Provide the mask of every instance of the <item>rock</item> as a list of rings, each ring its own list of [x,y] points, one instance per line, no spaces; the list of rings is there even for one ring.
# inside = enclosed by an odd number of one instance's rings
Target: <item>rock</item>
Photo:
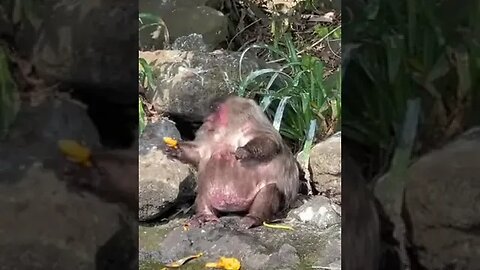
[[[143,132],[139,141],[139,154],[144,155],[151,151],[154,151],[162,148],[164,145],[163,137],[169,137],[179,139],[181,138],[181,136],[175,125],[175,123],[166,118],[161,118],[159,122],[147,124]]]
[[[38,160],[53,158],[60,158],[60,153],[58,150],[58,140],[67,139],[75,140],[84,144],[93,149],[99,147],[99,137],[94,125],[86,113],[85,108],[73,102],[67,98],[63,99],[55,98],[47,98],[37,106],[33,107],[24,103],[10,132],[8,137],[5,142],[0,142],[0,155],[4,157],[0,163],[0,173],[16,175],[17,165],[27,169],[32,164],[35,159],[34,153],[38,153],[41,155]],[[1,180],[14,179],[9,176]]]
[[[190,230],[185,234],[183,228],[176,228],[166,237],[161,246],[160,250],[163,260],[169,261],[186,256],[193,250],[197,252],[205,252],[206,255],[205,260],[216,260],[215,254],[223,254],[229,257],[234,256],[239,259],[252,258],[252,264],[247,260],[242,263],[248,265],[258,263],[265,264],[268,259],[266,248],[253,238],[246,235],[242,235],[231,230],[217,225],[215,230],[211,229],[204,232],[197,230]]]
[[[47,139],[53,141],[61,139],[71,139],[79,141],[92,148],[99,148],[100,138],[92,121],[88,115],[87,116],[86,108],[79,105],[69,100],[55,100],[50,103],[45,103],[43,108],[45,109],[44,112],[50,114],[49,120],[44,123],[43,136]]]
[[[323,252],[321,257],[317,259],[314,265],[317,266],[324,266],[335,267],[336,263],[341,270],[340,264],[341,252],[342,247],[341,246],[341,233],[340,224],[330,230],[332,234],[329,239],[324,242]]]
[[[310,200],[306,201],[303,205],[297,208],[292,210],[289,214],[289,216],[295,218],[300,221],[312,224],[317,226],[318,228],[323,229],[327,228],[335,224],[341,223],[340,208],[336,205],[331,203],[329,199],[325,197],[321,196],[313,196]]]
[[[182,37],[177,38],[172,45],[172,49],[174,50],[187,51],[198,51],[205,52],[207,51],[207,47],[203,40],[203,39],[202,35],[198,34],[190,34],[190,35]]]
[[[219,0],[211,1],[207,4],[205,0],[200,1],[163,1],[159,3],[158,1],[140,1],[140,12],[149,14],[160,17],[165,24],[170,39],[174,40],[180,37],[187,36],[194,33],[202,35],[208,48],[213,49],[217,47],[222,42],[226,40],[228,25],[228,18],[221,12],[209,6],[219,7]],[[156,44],[155,49],[162,49],[166,44],[161,43],[163,40],[152,41],[150,33],[146,32],[140,36],[140,47],[150,47],[149,44]],[[187,20],[184,18],[190,18]]]
[[[138,236],[136,232],[138,230],[138,226],[132,227],[127,224],[122,224],[121,228],[104,244],[99,248],[96,257],[96,269],[127,269],[131,270],[138,269]]]
[[[199,6],[195,7],[178,7],[162,17],[165,22],[171,38],[175,39],[183,36],[187,36],[193,33],[201,34],[204,38],[205,42],[209,48],[213,49],[217,47],[221,42],[226,40],[228,21],[227,17],[222,13],[210,7],[204,6]],[[188,21],[184,19],[188,17]]]
[[[207,114],[211,99],[216,97],[233,91],[233,87],[230,83],[239,79],[239,65],[241,53],[219,51],[208,53],[204,52],[159,50],[154,52],[140,52],[140,57],[145,59],[152,67],[153,72],[158,76],[155,83],[157,90],[147,92],[147,97],[158,111],[185,115],[189,115],[200,120]],[[259,68],[259,64],[254,60],[248,57],[244,57],[242,64],[242,75],[244,79],[250,72]]]
[[[332,199],[335,203],[339,204],[341,201],[341,157],[341,136],[339,132],[337,134],[317,144],[312,148],[310,156],[310,164],[312,171],[312,177],[316,189],[326,196]]]
[[[31,7],[35,15],[24,17],[22,27],[15,32],[15,46],[20,55],[31,61],[38,75],[48,83],[46,84],[61,82],[71,84],[81,84],[100,85],[104,86],[103,93],[108,92],[112,96],[121,96],[121,89],[137,89],[138,60],[132,57],[133,53],[131,49],[138,46],[138,41],[130,37],[137,35],[139,25],[131,23],[138,20],[137,4],[130,1],[111,2],[107,1],[90,2],[66,3],[59,5],[54,2],[37,3]],[[9,10],[6,14],[13,14],[13,10]]]
[[[160,123],[148,124],[145,131],[140,139],[140,144],[141,154],[139,158],[139,217],[140,221],[146,221],[157,218],[173,207],[177,202],[191,198],[194,194],[193,192],[195,184],[194,171],[189,166],[173,160],[168,159],[161,149],[163,144],[163,136],[180,137],[175,135],[179,131],[174,131],[171,122],[162,120]],[[160,148],[156,147],[160,145]]]
[[[58,150],[57,140],[67,138],[84,141],[90,145],[99,145],[98,136],[84,109],[76,104],[62,99],[48,98],[38,105],[33,107],[24,103],[7,139],[0,142],[0,154],[5,162],[0,174],[0,249],[2,253],[0,260],[3,269],[95,269],[98,248],[110,241],[117,231],[127,224],[131,227],[136,225],[132,217],[118,204],[108,203],[91,193],[74,191],[69,188],[61,166],[65,159]],[[117,251],[126,255],[129,245],[123,245]],[[122,236],[127,238],[126,232]]]
[[[3,252],[0,260],[4,269],[94,269],[97,247],[106,243],[113,234],[120,226],[120,221],[125,214],[117,205],[106,203],[94,195],[86,193],[81,194],[72,192],[67,188],[66,183],[57,178],[58,173],[37,163],[23,170],[16,170],[18,182],[9,184],[1,183],[0,188],[0,205],[2,212],[0,223],[0,246],[8,246],[8,253]],[[4,174],[0,173],[1,179],[5,179]],[[19,261],[19,256],[26,259]]]
[[[318,259],[325,261],[332,262],[340,259],[340,226],[333,226],[324,231],[320,231],[317,227],[306,224],[288,224],[296,229],[293,231],[260,227],[243,231],[239,230],[237,224],[239,217],[230,216],[221,218],[221,223],[215,224],[209,224],[201,228],[191,228],[186,231],[182,228],[182,221],[173,221],[165,225],[146,228],[141,228],[140,245],[140,255],[141,265],[157,265],[161,268],[163,263],[167,263],[200,252],[204,254],[201,258],[188,262],[186,267],[202,267],[206,262],[217,261],[221,256],[234,257],[241,261],[242,269],[248,270],[265,269],[287,269],[291,270],[298,269],[300,265],[310,266]],[[337,255],[332,256],[335,244],[336,245]]]
[[[2,256],[0,256],[1,269],[34,270],[40,270],[47,269],[58,270],[67,269],[67,267],[83,270],[96,268],[94,263],[85,261],[80,254],[76,254],[70,250],[66,250],[53,244],[31,242],[33,243],[16,243],[0,244],[0,248],[2,251]]]
[[[478,181],[480,173],[480,128],[474,128],[465,133],[453,142],[438,150],[424,156],[414,163],[409,169],[410,177],[407,182],[405,194],[405,205],[410,218],[411,228],[411,241],[416,251],[419,262],[428,269],[477,269],[480,264],[480,252],[478,248],[480,244],[480,237],[478,233],[478,226],[480,222],[480,181]]]
[[[60,98],[48,98],[43,102],[37,106],[33,107],[28,106],[24,106],[17,120],[17,125],[23,128],[13,128],[10,134],[10,138],[19,137],[19,140],[26,137],[44,142],[52,143],[56,144],[60,139],[69,139],[78,141],[92,148],[97,148],[100,146],[98,133],[91,119],[87,114],[85,107],[67,96]],[[35,139],[27,135],[35,133]]]
[[[341,260],[337,260],[333,262],[329,264],[328,263],[328,267],[331,269],[341,269]]]
[[[204,5],[207,6],[211,7],[215,9],[219,10],[223,7],[224,7],[226,1],[224,0],[206,0]]]
[[[288,265],[292,267],[296,266],[300,263],[300,259],[297,253],[297,249],[289,244],[283,244],[277,252],[271,255],[266,264],[267,265],[269,269],[288,269]]]

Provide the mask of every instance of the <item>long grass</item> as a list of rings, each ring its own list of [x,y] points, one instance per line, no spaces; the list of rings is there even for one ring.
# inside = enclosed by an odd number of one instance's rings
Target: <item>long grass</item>
[[[267,114],[272,117],[274,126],[280,131],[283,136],[297,145],[304,145],[314,139],[313,137],[325,136],[332,133],[339,128],[341,107],[340,91],[341,87],[340,72],[335,72],[330,78],[326,78],[324,64],[318,58],[305,54],[299,54],[299,50],[295,46],[290,35],[286,34],[281,42],[277,42],[277,45],[255,45],[245,49],[244,54],[250,49],[268,49],[273,59],[284,59],[283,64],[278,68],[267,68],[254,71],[242,80],[237,90],[237,95],[251,97],[259,97],[260,104]]]
[[[146,61],[145,59],[141,58],[139,58],[139,85],[143,87],[145,89],[150,89],[154,91],[156,88],[156,86],[154,82],[155,81],[155,77],[151,67]],[[139,96],[139,134],[141,135],[142,134],[144,129],[147,124],[147,119],[145,111],[143,105],[142,98],[143,97]]]
[[[168,43],[169,39],[168,31],[165,24],[161,18],[147,13],[139,13],[139,33],[148,35],[154,40],[160,38],[160,35],[163,31],[163,42]],[[151,67],[144,58],[139,58],[139,85],[145,89],[149,89],[155,91],[156,87],[154,80],[154,74]],[[147,117],[145,112],[144,107],[143,101],[141,96],[139,96],[139,134],[141,135],[143,131],[147,124]],[[148,47],[148,44],[140,44],[140,47]]]
[[[375,1],[354,10],[356,17],[352,23],[343,25],[344,39],[343,66],[345,70],[346,87],[343,126],[343,134],[350,139],[370,149],[377,149],[377,154],[384,157],[383,164],[391,158],[401,132],[401,123],[405,114],[407,100],[420,97],[421,104],[419,134],[415,149],[417,154],[440,146],[468,127],[475,118],[473,111],[472,102],[478,95],[480,79],[480,22],[478,18],[480,11],[478,2],[461,3],[450,1],[441,2],[430,0],[410,1]],[[460,16],[455,14],[470,14]]]

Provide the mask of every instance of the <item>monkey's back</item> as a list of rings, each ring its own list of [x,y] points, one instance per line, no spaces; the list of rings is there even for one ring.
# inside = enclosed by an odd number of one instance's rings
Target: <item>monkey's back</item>
[[[293,203],[297,196],[300,186],[299,169],[296,161],[294,157],[286,145],[282,145],[282,150],[280,154],[274,159],[270,163],[270,169],[272,176],[276,179],[276,183],[279,190],[283,193],[285,201],[285,207],[289,207]]]

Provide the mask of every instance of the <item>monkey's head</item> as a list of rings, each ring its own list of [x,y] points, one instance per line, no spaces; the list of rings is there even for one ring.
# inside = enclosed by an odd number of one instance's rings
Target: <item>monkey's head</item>
[[[268,120],[260,107],[254,100],[236,96],[225,96],[227,97],[218,98],[213,101],[211,107],[210,105],[211,113],[207,117],[205,121],[207,123],[213,128],[217,128],[238,127],[247,122],[256,121],[260,123],[269,123]]]

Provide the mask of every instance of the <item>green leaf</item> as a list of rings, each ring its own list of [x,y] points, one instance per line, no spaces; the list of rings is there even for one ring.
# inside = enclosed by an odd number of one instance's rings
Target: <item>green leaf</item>
[[[284,97],[283,97],[276,111],[275,116],[273,123],[274,128],[277,130],[279,130],[281,121],[285,107],[287,104],[287,102],[290,97],[288,96]]]
[[[13,79],[11,72],[9,68],[9,64],[7,54],[5,48],[0,46],[0,139],[4,139],[8,134],[9,129],[14,122],[19,111],[20,107],[20,102],[19,95],[16,83]]]
[[[146,126],[147,122],[147,120],[145,112],[143,108],[143,104],[141,100],[141,98],[139,98],[139,134],[141,135],[143,132]]]

